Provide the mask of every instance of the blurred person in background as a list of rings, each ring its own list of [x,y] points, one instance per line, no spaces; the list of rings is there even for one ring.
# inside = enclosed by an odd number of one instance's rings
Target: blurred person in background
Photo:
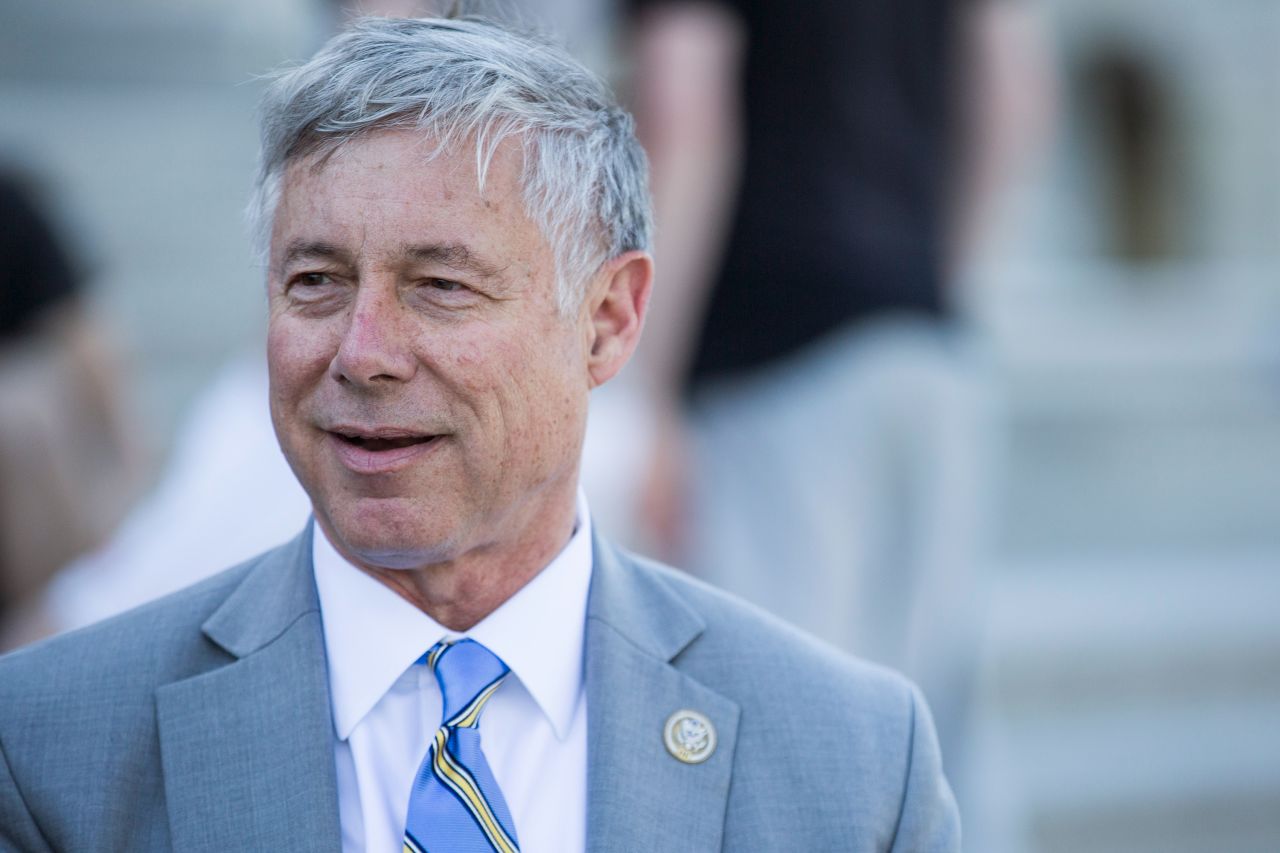
[[[54,572],[74,556],[97,545],[121,518],[140,486],[141,456],[123,407],[120,359],[84,302],[81,277],[33,193],[16,173],[0,172],[0,257],[6,281],[0,291],[0,649],[37,629],[27,624],[35,601]]]
[[[633,89],[639,131],[653,162],[659,272],[646,340],[638,356],[642,405],[653,422],[652,448],[636,506],[639,541],[720,586],[736,592],[851,652],[903,669],[920,682],[934,707],[953,778],[960,763],[977,657],[982,578],[984,444],[992,440],[984,393],[948,285],[1013,163],[1041,132],[1047,85],[1021,3],[998,0],[885,0],[788,4],[758,0],[632,0]]]

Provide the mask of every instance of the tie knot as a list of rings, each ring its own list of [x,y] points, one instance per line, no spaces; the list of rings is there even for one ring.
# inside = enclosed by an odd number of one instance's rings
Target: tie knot
[[[485,647],[471,639],[463,639],[455,642],[442,641],[434,645],[424,657],[436,676],[443,697],[443,710],[442,725],[449,727],[477,727],[482,709],[510,670],[505,663]]]

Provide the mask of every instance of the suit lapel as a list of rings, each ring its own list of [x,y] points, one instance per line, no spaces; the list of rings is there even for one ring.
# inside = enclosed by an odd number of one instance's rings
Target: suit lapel
[[[157,714],[168,811],[174,848],[186,850],[280,849],[341,850],[331,721],[322,630],[310,561],[311,526],[297,539],[262,559],[203,627],[206,636],[237,659],[227,665],[158,689]]]
[[[720,850],[735,746],[739,706],[674,667],[671,661],[705,629],[701,619],[656,574],[638,569],[624,556],[597,538],[587,622],[586,683],[588,702],[588,849],[595,851],[630,851],[648,849]],[[701,764],[684,764],[666,751],[663,728],[671,713],[684,708],[705,714],[717,731],[718,745],[711,757]]]

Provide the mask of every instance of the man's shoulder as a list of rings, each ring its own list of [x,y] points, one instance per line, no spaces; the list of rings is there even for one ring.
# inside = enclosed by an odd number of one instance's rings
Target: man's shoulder
[[[731,696],[754,707],[794,705],[798,701],[813,702],[838,714],[884,721],[893,719],[910,726],[918,691],[910,681],[891,669],[848,655],[758,607],[676,569],[638,556],[627,554],[631,567],[661,583],[694,611],[705,625],[700,635],[683,650],[675,662],[677,667],[711,686],[722,688]]]
[[[304,536],[200,583],[116,617],[0,657],[0,849],[8,842],[34,848],[38,822],[50,845],[61,849],[75,846],[68,839],[92,838],[109,849],[167,849],[170,760],[178,762],[178,778],[216,779],[218,773],[203,765],[193,772],[192,756],[204,755],[206,764],[232,743],[225,730],[253,730],[231,720],[240,701],[274,689],[293,698],[293,688],[315,684],[315,668],[305,665],[319,645],[317,625],[303,620],[314,613],[314,584],[306,570]],[[268,647],[285,650],[270,657],[275,666],[244,666],[244,657]],[[296,701],[278,703],[293,722],[308,714]],[[294,624],[303,627],[276,646]]]
[[[228,659],[228,655],[202,634],[201,626],[242,582],[244,578],[274,552],[267,552],[189,587],[100,622],[32,644],[0,657],[0,708],[47,706],[50,710],[79,696],[99,700],[131,693],[149,693],[160,684],[189,675]]]
[[[712,721],[732,733],[734,777],[723,846],[727,849],[757,845],[759,837],[788,837],[807,849],[873,849],[958,850],[958,828],[954,801],[946,784],[929,711],[916,686],[892,670],[848,656],[756,607],[678,571],[626,554],[622,560],[637,581],[629,589],[645,598],[639,607],[668,609],[646,624],[679,623],[685,639],[669,662],[680,674],[732,703],[733,711]],[[786,772],[789,767],[804,767],[800,776]]]

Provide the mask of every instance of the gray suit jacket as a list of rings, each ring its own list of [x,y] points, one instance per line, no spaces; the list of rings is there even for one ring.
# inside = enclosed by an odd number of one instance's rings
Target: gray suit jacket
[[[321,620],[311,567],[308,533],[292,542],[168,599],[0,659],[0,850],[340,851],[334,748]],[[597,539],[587,622],[586,683],[589,710],[588,846],[591,851],[958,851],[956,808],[944,779],[929,713],[913,686],[889,672],[842,657],[764,614],[678,573],[636,559]],[[718,730],[718,749],[702,764],[679,763],[664,748],[662,729],[671,712],[686,708],[703,712]]]

